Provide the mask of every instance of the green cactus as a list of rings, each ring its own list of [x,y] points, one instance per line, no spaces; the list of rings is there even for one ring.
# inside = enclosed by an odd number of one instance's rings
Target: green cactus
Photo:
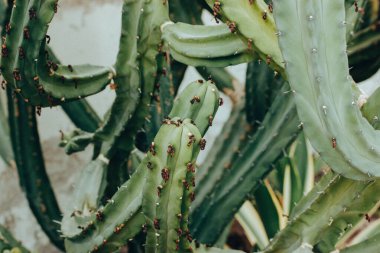
[[[35,108],[25,103],[19,96],[13,97],[9,90],[7,90],[8,104],[8,110],[10,117],[9,125],[11,132],[10,134],[18,172],[19,176],[20,186],[25,193],[30,207],[33,213],[44,231],[53,243],[58,247],[63,248],[63,242],[58,232],[59,225],[57,223],[61,218],[61,213],[46,171],[37,127]]]
[[[344,176],[357,179],[366,180],[372,176],[377,177],[379,172],[380,157],[378,152],[379,136],[361,115],[355,101],[353,101],[351,86],[352,80],[348,72],[347,56],[340,52],[345,51],[345,30],[343,1],[330,2],[319,5],[311,3],[295,2],[291,4],[284,4],[284,1],[276,1],[275,16],[278,29],[284,33],[278,38],[285,60],[288,64],[286,70],[289,81],[294,93],[300,119],[303,123],[306,134],[310,139],[312,144],[322,156],[333,168]],[[300,47],[305,49],[299,55],[289,53],[297,51]],[[316,39],[322,29],[325,35]],[[296,18],[303,16],[305,22]],[[329,29],[333,23],[334,29]]]
[[[14,155],[13,154],[12,150],[11,141],[9,137],[9,132],[10,132],[8,124],[6,115],[3,106],[4,106],[0,101],[0,140],[1,144],[0,149],[0,154],[1,158],[7,163],[8,166],[15,167]]]
[[[73,66],[70,65],[66,66],[56,64],[49,59],[49,53],[45,51],[45,43],[47,28],[55,13],[57,6],[57,0],[51,0],[49,1],[32,1],[32,4],[25,1],[20,1],[13,5],[13,9],[9,24],[7,24],[3,43],[2,62],[3,74],[5,79],[15,90],[15,92],[22,94],[24,100],[38,106],[51,106],[57,104],[61,101],[76,99],[96,93],[103,89],[113,77],[113,69],[106,67],[101,67],[89,65]]]
[[[7,164],[17,168],[20,183],[33,214],[51,242],[61,250],[69,253],[108,252],[242,252],[235,249],[251,252],[355,252],[360,251],[377,252],[379,202],[380,151],[379,120],[379,84],[372,85],[373,93],[368,97],[356,82],[367,79],[379,69],[379,5],[377,0],[324,1],[308,0],[196,0],[123,0],[119,48],[114,66],[76,65],[62,65],[49,46],[48,28],[59,7],[58,0],[14,0],[0,3],[0,18],[2,31],[1,70],[7,103],[0,102],[0,155]],[[60,145],[68,155],[93,146],[93,156],[80,171],[70,205],[61,212],[46,170],[40,143],[36,115],[41,114],[41,107],[61,106],[76,128],[67,133],[61,132]],[[108,84],[117,96],[102,120],[84,98],[102,91]],[[0,252],[30,252],[0,226]],[[219,132],[206,134],[211,126],[220,125],[217,109],[225,102],[231,113]],[[187,67],[194,67],[202,78],[181,88]],[[246,63],[245,79],[228,66]],[[206,139],[210,148],[203,161],[197,159],[200,150],[205,149]],[[207,19],[218,24],[212,26]],[[207,138],[217,135],[214,141]]]
[[[249,193],[259,185],[261,179],[270,171],[271,165],[282,153],[282,151],[297,135],[300,129],[294,105],[289,93],[284,94],[284,88],[276,98],[272,105],[267,116],[262,123],[262,127],[252,136],[248,140],[245,147],[241,152],[240,157],[233,161],[232,168],[228,169],[219,179],[217,177],[215,184],[207,195],[202,201],[199,206],[193,207],[191,227],[193,233],[201,242],[208,243],[214,243],[223,228],[237,210],[243,203]],[[206,220],[211,222],[212,226],[203,226]],[[218,212],[222,208],[227,211]]]
[[[363,105],[362,109],[361,109],[363,114],[368,120],[370,124],[372,124],[375,129],[380,129],[380,121],[379,119],[380,115],[379,104],[380,88],[377,88],[375,92],[369,97],[367,102]]]
[[[66,243],[66,248],[73,252],[80,250],[90,250],[100,245],[96,238],[104,237],[107,241],[114,240],[113,247],[121,246],[116,243],[118,239],[113,239],[113,234],[100,234],[105,228],[99,228],[98,233],[87,238],[84,232],[91,223],[97,224],[93,217],[96,212],[101,193],[104,189],[104,171],[108,165],[101,159],[94,160],[85,169],[77,186],[77,191],[73,205],[74,209],[68,211],[64,217],[61,229],[63,233],[68,239]],[[123,202],[123,207],[133,208],[132,210],[126,213],[124,220],[119,220],[119,224],[126,223],[129,219],[128,215],[137,215],[141,208],[147,218],[151,212],[152,206],[144,203],[153,203],[154,208],[158,200],[149,200],[148,197],[158,198],[156,194],[159,183],[147,183],[150,182],[155,182],[162,177],[161,172],[167,167],[177,167],[172,165],[165,166],[168,154],[162,150],[162,147],[170,146],[175,150],[181,151],[173,144],[169,144],[170,140],[164,139],[170,132],[174,130],[179,131],[175,125],[181,124],[174,119],[164,121],[164,125],[158,133],[150,148],[151,152],[158,154],[144,159],[139,167],[128,182],[119,188],[122,189],[138,188],[130,192],[130,190],[119,190],[113,198],[115,203]],[[210,116],[214,116],[219,106],[219,97],[218,90],[212,82],[197,81],[189,85],[176,100],[170,115],[174,117],[178,115],[191,118],[194,123],[200,128],[200,132],[204,134],[209,126],[209,122]],[[153,166],[149,171],[156,167],[161,168],[156,177],[152,172],[150,177],[147,176],[146,168]],[[108,204],[101,212],[107,215],[114,210],[113,205]],[[198,102],[190,103],[194,96],[199,97],[204,103],[211,104],[208,106],[203,106]],[[187,100],[190,105],[190,111],[187,106],[183,106],[182,100]],[[131,222],[141,221],[141,217],[137,216]],[[161,146],[161,151],[155,151],[157,146]],[[148,192],[155,192],[154,196],[149,196]],[[152,232],[153,240],[155,240],[156,232]],[[194,140],[201,141],[197,136],[193,136]],[[155,243],[147,243],[155,247]],[[130,236],[134,236],[140,229]],[[148,199],[142,198],[143,194]],[[162,157],[156,161],[161,154]],[[184,124],[188,121],[184,120]],[[114,226],[118,226],[115,222]]]
[[[247,1],[240,1],[238,5],[234,1],[222,0],[214,1],[206,0],[210,7],[217,8],[214,15],[216,14],[216,18],[220,17],[227,25],[232,33],[237,33],[247,47],[258,54],[260,58],[267,62],[267,64],[273,66],[274,69],[281,72],[284,66],[282,55],[276,39],[276,28],[274,22],[271,8],[263,0]],[[215,4],[219,5],[220,7],[215,6]]]
[[[341,231],[345,232],[353,226],[365,215],[367,210],[371,209],[380,199],[376,193],[379,189],[379,183],[376,181],[364,182],[347,179],[337,174],[329,173],[322,180],[296,207],[293,211],[290,218],[290,222],[285,229],[280,232],[263,252],[292,252],[303,245],[308,245],[312,248],[316,243],[324,239],[329,241],[338,236]],[[325,249],[321,248],[323,252],[330,252]]]
[[[231,32],[227,26],[205,26],[201,25],[197,26],[180,23],[174,24],[166,24],[163,28],[163,37],[168,43],[170,47],[172,56],[178,61],[182,62],[189,65],[196,66],[222,67],[250,61],[254,59],[254,57],[237,36],[231,36]],[[199,46],[201,43],[202,47]]]
[[[144,196],[142,206],[143,212],[146,218],[147,230],[146,252],[171,252],[188,250],[190,246],[187,238],[190,236],[187,224],[188,216],[188,211],[193,194],[192,186],[195,160],[203,144],[199,130],[191,124],[189,119],[182,120],[173,118],[174,123],[168,122],[168,126],[163,126],[152,144],[148,157],[152,160],[148,165],[149,169],[143,193]]]
[[[378,232],[374,232],[374,234],[367,239],[362,241],[361,242],[348,247],[340,251],[340,252],[345,253],[353,253],[362,251],[369,252],[375,252],[378,250],[378,246],[379,238],[380,234]]]

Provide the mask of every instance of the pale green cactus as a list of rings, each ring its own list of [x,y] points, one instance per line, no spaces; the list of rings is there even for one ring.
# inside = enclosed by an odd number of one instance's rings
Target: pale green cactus
[[[16,0],[0,3],[2,27],[1,71],[7,93],[8,113],[3,112],[4,103],[0,104],[0,154],[6,164],[17,168],[21,187],[25,193],[34,216],[52,243],[61,250],[70,253],[107,252],[216,252],[242,252],[218,247],[230,247],[252,252],[377,252],[379,233],[371,233],[379,227],[376,221],[380,200],[378,195],[380,171],[379,98],[379,84],[375,85],[373,94],[366,96],[356,82],[366,79],[379,69],[380,36],[379,5],[377,0],[343,1],[285,0],[123,0],[119,49],[114,66],[76,65],[62,65],[48,45],[47,29],[59,8],[58,0]],[[36,117],[43,107],[60,105],[77,128],[69,133],[61,133],[61,145],[67,154],[83,151],[89,144],[94,147],[93,156],[83,169],[77,181],[70,206],[61,212],[44,165]],[[232,101],[231,114],[201,164],[197,156],[205,148],[208,130],[218,123],[217,109],[224,104],[220,91]],[[101,92],[109,84],[115,91],[116,97],[104,119],[100,119],[84,97]],[[0,252],[29,252],[4,228],[0,226]],[[193,66],[203,78],[189,84],[182,92],[178,92],[188,66]],[[244,88],[226,67],[248,62]],[[248,245],[231,241],[237,230],[239,239],[248,241]],[[203,25],[204,15],[218,25]],[[350,245],[353,237],[357,245]]]

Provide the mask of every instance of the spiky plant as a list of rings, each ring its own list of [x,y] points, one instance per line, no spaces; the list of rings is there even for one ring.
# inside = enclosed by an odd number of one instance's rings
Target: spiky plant
[[[379,230],[378,214],[380,182],[379,88],[370,96],[363,93],[357,83],[374,74],[379,68],[380,38],[379,3],[375,0],[275,0],[271,3],[260,0],[123,0],[119,51],[114,66],[76,65],[62,65],[49,47],[48,27],[59,7],[57,0],[15,0],[1,5],[2,34],[1,71],[7,96],[8,117],[0,109],[0,152],[6,163],[18,169],[21,187],[24,191],[32,211],[43,230],[57,248],[68,253],[103,252],[233,252],[230,248],[266,252],[378,252]],[[78,128],[70,133],[63,133],[60,144],[68,155],[93,145],[95,152],[78,179],[70,207],[61,213],[45,168],[36,118],[42,107],[61,106]],[[203,163],[197,163],[197,155],[206,145],[205,133],[213,124],[217,109],[224,104],[219,92],[224,93],[232,102],[231,114]],[[116,97],[105,118],[100,120],[84,97],[101,92],[109,84],[115,91]],[[5,228],[0,227],[0,252],[28,252]],[[178,92],[187,66],[194,66],[204,78],[188,85],[182,92]],[[224,67],[248,62],[244,88]],[[236,229],[249,245],[243,248],[229,239]],[[201,17],[202,12],[211,14],[218,26],[203,25]]]

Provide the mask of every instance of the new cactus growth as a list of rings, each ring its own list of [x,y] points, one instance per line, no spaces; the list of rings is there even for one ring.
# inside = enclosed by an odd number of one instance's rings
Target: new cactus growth
[[[380,159],[379,111],[379,83],[372,84],[373,94],[365,94],[359,82],[373,75],[379,68],[379,25],[380,9],[377,0],[324,1],[303,0],[123,0],[119,49],[113,66],[79,65],[62,64],[49,46],[48,27],[60,7],[58,0],[0,1],[1,39],[1,87],[6,90],[6,96],[0,96],[0,156],[8,166],[17,168],[20,183],[34,216],[52,243],[62,251],[70,253],[121,252],[171,253],[178,252],[218,253],[241,252],[232,249],[241,249],[247,252],[378,252],[378,230]],[[76,128],[67,133],[60,131],[60,144],[68,156],[93,145],[93,156],[80,171],[70,205],[62,208],[62,215],[46,170],[38,133],[37,116],[41,114],[41,107],[61,106]],[[84,98],[101,92],[108,84],[116,96],[103,120]],[[30,252],[17,241],[8,230],[0,225],[0,252]],[[203,78],[181,87],[186,71],[191,65]],[[223,103],[232,112],[222,127],[217,111]],[[245,79],[225,67],[246,63]],[[205,149],[209,149],[203,161],[197,159],[200,151]],[[220,133],[206,133],[215,126],[221,126]],[[215,25],[203,24],[204,20],[213,21]]]

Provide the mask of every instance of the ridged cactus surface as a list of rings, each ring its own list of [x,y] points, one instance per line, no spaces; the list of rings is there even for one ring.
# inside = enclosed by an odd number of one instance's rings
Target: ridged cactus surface
[[[349,74],[348,60],[346,54],[346,25],[344,7],[344,1],[330,1],[326,2],[308,1],[274,1],[275,7],[274,11],[277,28],[280,33],[279,40],[286,66],[286,73],[293,92],[299,116],[303,124],[304,129],[312,144],[331,167],[346,177],[363,180],[373,177],[379,177],[380,169],[380,136],[361,114],[351,88],[353,80]]]
[[[380,84],[367,79],[365,85],[358,83],[373,75],[380,68],[380,6],[377,0],[122,0],[118,51],[113,66],[62,64],[50,46],[49,26],[58,11],[62,11],[58,0],[0,0],[1,42],[1,87],[6,91],[0,97],[0,155],[9,169],[17,169],[20,186],[39,225],[57,250],[70,253],[120,252],[173,253],[177,252],[218,253],[259,252],[299,253],[378,252],[379,231],[380,123]],[[48,107],[61,107],[75,127],[66,132],[60,131],[58,145],[62,147],[62,155],[71,155],[92,147],[92,156],[80,170],[68,206],[61,205],[54,195],[59,195],[50,179],[41,146],[38,116]],[[35,252],[21,245],[24,240],[12,226],[0,226],[0,253]],[[102,92],[108,86],[116,95],[103,119],[84,97]],[[201,75],[185,83],[192,70]],[[228,67],[240,64],[241,71]]]

